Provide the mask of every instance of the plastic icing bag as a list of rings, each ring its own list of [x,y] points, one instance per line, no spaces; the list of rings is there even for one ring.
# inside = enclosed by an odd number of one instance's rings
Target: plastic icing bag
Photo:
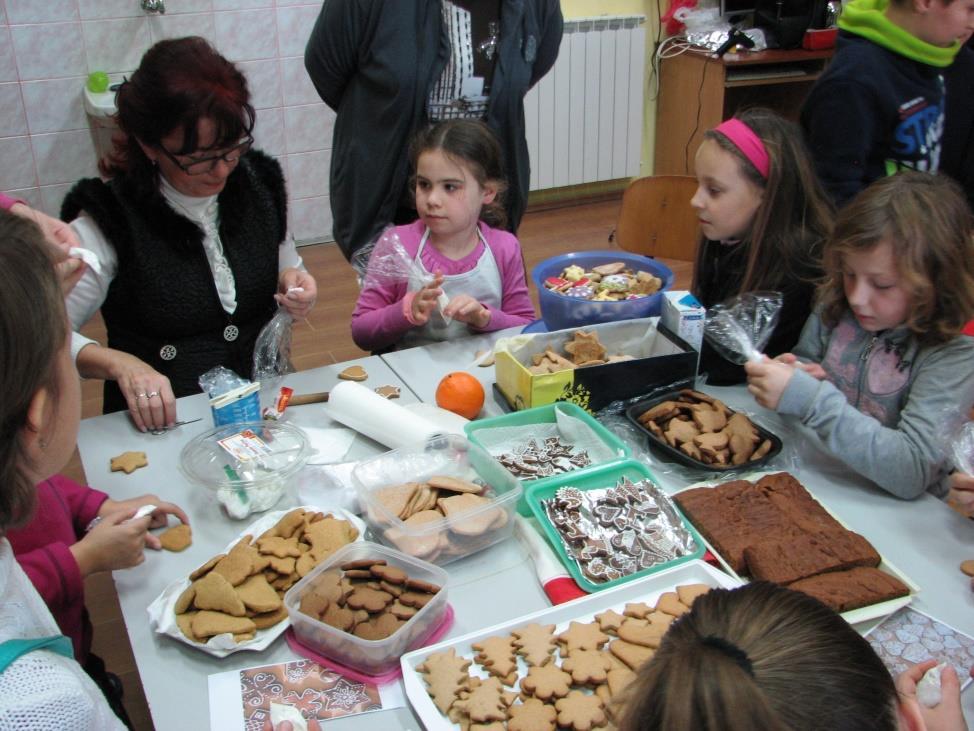
[[[968,474],[974,474],[974,422],[967,422],[958,431],[952,440],[950,446],[952,460],[955,467],[959,470]]]
[[[253,381],[276,388],[277,381],[294,370],[290,361],[293,318],[286,310],[280,308],[275,315],[264,327],[259,334],[255,345],[253,359]]]
[[[733,297],[708,309],[704,334],[716,351],[733,363],[760,362],[764,357],[762,353],[777,323],[783,300],[782,294],[778,292],[752,292]]]
[[[363,288],[387,286],[394,283],[408,282],[408,291],[417,291],[431,282],[433,278],[405,249],[393,228],[387,228],[371,246],[371,250],[362,280]],[[442,313],[449,302],[449,297],[442,292],[437,301],[439,312],[448,322],[452,319]],[[359,267],[353,261],[353,266]]]

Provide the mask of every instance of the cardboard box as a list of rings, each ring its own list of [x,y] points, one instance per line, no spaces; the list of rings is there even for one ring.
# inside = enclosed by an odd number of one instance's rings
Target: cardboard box
[[[667,328],[699,351],[702,345],[706,315],[706,310],[694,296],[689,291],[672,291],[664,293],[661,321]]]
[[[698,352],[653,317],[593,325],[581,329],[587,332],[596,332],[608,355],[620,354],[631,355],[635,359],[561,371],[549,374],[534,374],[529,369],[532,355],[543,353],[548,346],[565,356],[564,345],[572,340],[577,329],[517,336],[499,340],[495,345],[495,363],[496,385],[512,409],[517,410],[541,406],[558,401],[570,401],[591,412],[596,412],[613,401],[649,394],[662,387],[682,387],[690,385],[696,376]]]

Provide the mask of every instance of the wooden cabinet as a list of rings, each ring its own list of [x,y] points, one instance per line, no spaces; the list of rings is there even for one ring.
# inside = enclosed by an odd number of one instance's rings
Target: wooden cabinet
[[[661,60],[656,125],[654,175],[671,174],[694,175],[693,162],[696,150],[703,139],[703,134],[742,107],[761,106],[770,108],[793,120],[797,120],[801,105],[815,80],[820,76],[834,51],[830,49],[818,51],[794,50],[775,50],[735,55],[728,54],[719,60],[703,53],[689,52]]]

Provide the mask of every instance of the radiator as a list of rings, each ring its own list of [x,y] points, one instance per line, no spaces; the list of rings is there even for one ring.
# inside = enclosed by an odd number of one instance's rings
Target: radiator
[[[644,15],[569,20],[565,22],[565,30],[557,61],[551,70],[525,97],[526,134],[531,164],[530,190],[540,190],[638,176],[643,132],[645,44]]]

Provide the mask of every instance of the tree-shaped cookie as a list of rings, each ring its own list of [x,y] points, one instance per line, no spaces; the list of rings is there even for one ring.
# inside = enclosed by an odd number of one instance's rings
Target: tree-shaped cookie
[[[472,662],[457,656],[454,647],[444,652],[433,653],[421,664],[417,666],[417,670],[424,674],[428,692],[437,708],[445,715],[456,699],[460,690],[466,687],[469,679],[467,670]]]
[[[514,644],[517,649],[517,654],[524,657],[529,666],[540,666],[548,664],[552,659],[555,648],[553,633],[555,624],[541,625],[536,622],[512,631],[514,639]]]

